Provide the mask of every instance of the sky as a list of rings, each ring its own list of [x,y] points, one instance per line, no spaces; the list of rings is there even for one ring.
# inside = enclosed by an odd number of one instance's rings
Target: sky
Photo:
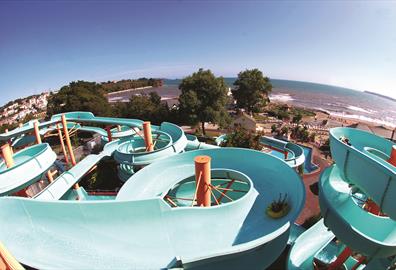
[[[103,81],[143,77],[182,78],[201,68],[210,69],[218,76],[235,77],[240,71],[250,68],[258,68],[271,78],[308,81],[376,92],[396,98],[396,2],[320,1],[202,1],[56,1],[0,0],[0,105],[12,99],[59,88],[74,80]]]

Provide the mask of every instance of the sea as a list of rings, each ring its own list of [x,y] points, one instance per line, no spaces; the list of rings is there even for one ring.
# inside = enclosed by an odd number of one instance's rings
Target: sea
[[[376,125],[383,125],[391,127],[396,127],[396,101],[394,100],[369,93],[346,88],[322,84],[298,81],[275,79],[271,79],[273,90],[269,97],[271,101],[287,103],[296,106],[313,109],[320,110],[336,117],[340,117],[358,120],[372,123]],[[147,89],[138,92],[141,93],[147,93],[155,91],[161,96],[161,98],[171,104],[177,103],[177,98],[180,93],[178,86],[182,80],[176,79],[166,79],[162,87]],[[123,101],[128,100],[131,95],[136,94],[135,91],[120,93],[120,95],[112,97],[113,101]],[[225,78],[227,85],[231,88],[236,78]]]

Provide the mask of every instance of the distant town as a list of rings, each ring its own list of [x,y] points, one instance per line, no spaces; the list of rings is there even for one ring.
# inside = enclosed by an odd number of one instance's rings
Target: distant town
[[[34,95],[8,102],[8,103],[0,108],[0,125],[4,125],[6,124],[10,125],[18,122],[27,120],[35,118],[41,118],[45,115],[48,102],[48,97],[50,96],[50,92],[44,92],[38,95]]]

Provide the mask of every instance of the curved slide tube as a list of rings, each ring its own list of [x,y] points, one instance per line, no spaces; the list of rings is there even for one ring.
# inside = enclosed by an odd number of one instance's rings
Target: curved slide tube
[[[343,180],[341,171],[337,166],[333,165],[332,167],[326,169],[322,174],[320,181],[320,185],[319,202],[325,225],[345,244],[352,249],[370,258],[381,258],[396,255],[396,222],[388,217],[374,215],[366,211],[359,206],[352,195],[352,191],[348,184]]]
[[[117,145],[117,141],[113,141],[115,142],[108,143],[100,154],[96,155],[92,154],[86,157],[69,170],[64,172],[60,175],[51,183],[44,189],[33,198],[41,200],[58,200],[62,198],[71,187],[75,184],[95,165],[104,158],[110,157],[115,150]]]
[[[332,156],[340,170],[339,172],[344,180],[356,186],[369,196],[381,209],[385,213],[396,221],[396,167],[385,161],[390,157],[390,152],[394,143],[385,139],[364,131],[350,128],[335,128],[330,130],[330,143]],[[351,144],[350,146],[340,140],[344,137],[347,138]]]
[[[284,163],[273,157],[256,151],[230,148],[225,149],[197,150],[170,157],[156,162],[142,169],[126,182],[114,201],[45,201],[8,197],[0,198],[0,238],[20,262],[39,269],[59,268],[80,269],[118,269],[123,268],[144,269],[262,269],[269,266],[282,252],[287,242],[291,224],[297,217],[304,204],[305,190],[297,174]],[[250,189],[245,195],[234,201],[211,207],[172,207],[163,200],[169,189],[187,177],[194,175],[194,157],[199,155],[208,155],[212,157],[212,169],[234,170],[250,179]],[[284,217],[279,219],[270,219],[265,213],[266,206],[278,197],[278,193],[287,193],[291,208],[290,212]],[[23,225],[24,230],[15,230],[16,224]]]
[[[202,149],[210,149],[219,148],[219,146],[209,144],[205,143],[199,141],[195,135],[187,134],[186,135],[188,141],[185,150],[188,151]]]
[[[282,160],[287,163],[290,167],[295,168],[305,163],[305,156],[304,151],[299,145],[289,142],[266,136],[262,136],[260,139],[261,144],[269,146],[273,149],[278,149],[278,151],[288,151],[288,158],[281,158],[276,155],[272,155]],[[216,144],[220,147],[221,143],[227,140],[227,134],[223,134],[216,138]],[[275,151],[277,150],[272,150]]]
[[[291,248],[288,257],[287,270],[313,269],[313,259],[315,255],[319,251],[325,246],[330,243],[335,236],[332,232],[327,229],[323,222],[323,218],[315,224],[310,228],[303,233],[295,240],[294,244]]]
[[[13,167],[7,168],[3,160],[0,166],[0,196],[8,195],[20,190],[28,186],[41,178],[41,177],[52,165],[56,159],[56,155],[48,144],[45,143],[32,146],[20,151],[13,155],[13,158],[15,163]]]
[[[64,114],[68,122],[89,123],[112,125],[117,125],[129,127],[142,127],[143,121],[135,119],[118,118],[102,117],[97,117],[90,112],[69,112]],[[17,128],[6,133],[0,134],[0,141],[4,141],[15,138],[19,137],[24,134],[34,131],[33,122],[32,120],[21,127]],[[41,135],[49,130],[54,129],[54,125],[60,122],[62,114],[52,115],[51,120],[39,123],[39,127]],[[85,128],[87,131],[99,133],[101,135],[107,137],[107,133],[104,129],[93,127],[81,126],[81,128]],[[119,138],[125,136],[129,136],[130,131],[123,130],[120,132],[114,131],[113,134],[115,137],[113,138]]]
[[[294,168],[304,164],[305,160],[304,150],[299,146],[298,145],[293,143],[280,140],[275,138],[264,136],[259,140],[262,144],[271,146],[280,150],[289,152],[288,153],[288,158],[282,158],[290,167]]]
[[[164,143],[161,142],[157,143],[158,149],[151,152],[141,151],[135,151],[135,149],[145,149],[143,138],[135,136],[135,137],[131,139],[121,140],[114,155],[115,160],[120,163],[131,165],[146,165],[150,164],[156,160],[167,157],[171,155],[179,153],[184,150],[187,144],[187,139],[182,129],[176,125],[165,122],[159,127],[153,126],[153,134],[156,135],[164,141],[167,141]]]

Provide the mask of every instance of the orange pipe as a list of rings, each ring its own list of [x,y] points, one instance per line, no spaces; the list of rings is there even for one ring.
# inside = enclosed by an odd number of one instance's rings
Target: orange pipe
[[[38,123],[39,124],[37,120],[34,123],[34,133],[36,138],[36,142],[37,144],[41,144],[42,143],[39,131]]]
[[[224,190],[223,192],[217,200],[218,202],[222,202],[221,201],[227,192],[235,181],[236,180],[231,180],[227,185]]]
[[[54,181],[52,172],[49,170],[47,173],[47,178],[51,184],[53,181]]]
[[[11,139],[8,139],[8,144],[10,145],[10,149],[12,156],[14,154],[13,150],[11,144],[12,146],[12,142]],[[8,129],[5,129],[5,130],[6,135],[9,131]]]
[[[352,250],[348,247],[346,247],[338,256],[336,260],[330,264],[328,270],[333,270],[337,269],[342,266],[345,261],[352,255]]]
[[[106,128],[108,140],[110,143],[112,140],[112,136],[111,129],[108,125]]]
[[[65,135],[66,145],[68,149],[70,158],[73,167],[74,166],[76,165],[76,161],[74,155],[71,143],[67,126],[67,122],[64,114],[62,114],[61,118],[63,129],[63,131]]]
[[[211,157],[207,156],[198,156],[194,158],[195,166],[196,189],[197,205],[206,207],[211,206],[211,187],[210,189],[211,181]]]
[[[391,151],[390,157],[388,161],[388,162],[394,166],[396,166],[396,145],[393,145]]]
[[[8,169],[9,168],[13,166],[14,166],[14,161],[12,155],[13,155],[11,149],[10,145],[7,143],[2,146],[1,145],[1,150],[3,158]]]
[[[154,148],[152,138],[151,127],[151,123],[149,121],[145,121],[143,124],[144,137],[146,149],[146,151],[150,152],[153,151]]]
[[[283,153],[284,155],[284,159],[287,159],[288,155],[288,151],[279,149],[275,147],[269,145],[265,145],[266,148],[279,152]]]
[[[69,165],[69,161],[66,149],[64,144],[62,132],[59,126],[59,124],[57,124],[57,129],[60,142],[63,154],[64,154],[66,164]]]
[[[67,126],[67,123],[66,118],[64,114],[62,114],[61,118],[63,129],[65,135],[66,145],[67,146],[70,157],[70,159],[73,167],[74,166],[76,165],[76,162],[72,147],[71,143]],[[80,188],[79,187],[78,183],[76,183],[73,188],[76,189]]]

